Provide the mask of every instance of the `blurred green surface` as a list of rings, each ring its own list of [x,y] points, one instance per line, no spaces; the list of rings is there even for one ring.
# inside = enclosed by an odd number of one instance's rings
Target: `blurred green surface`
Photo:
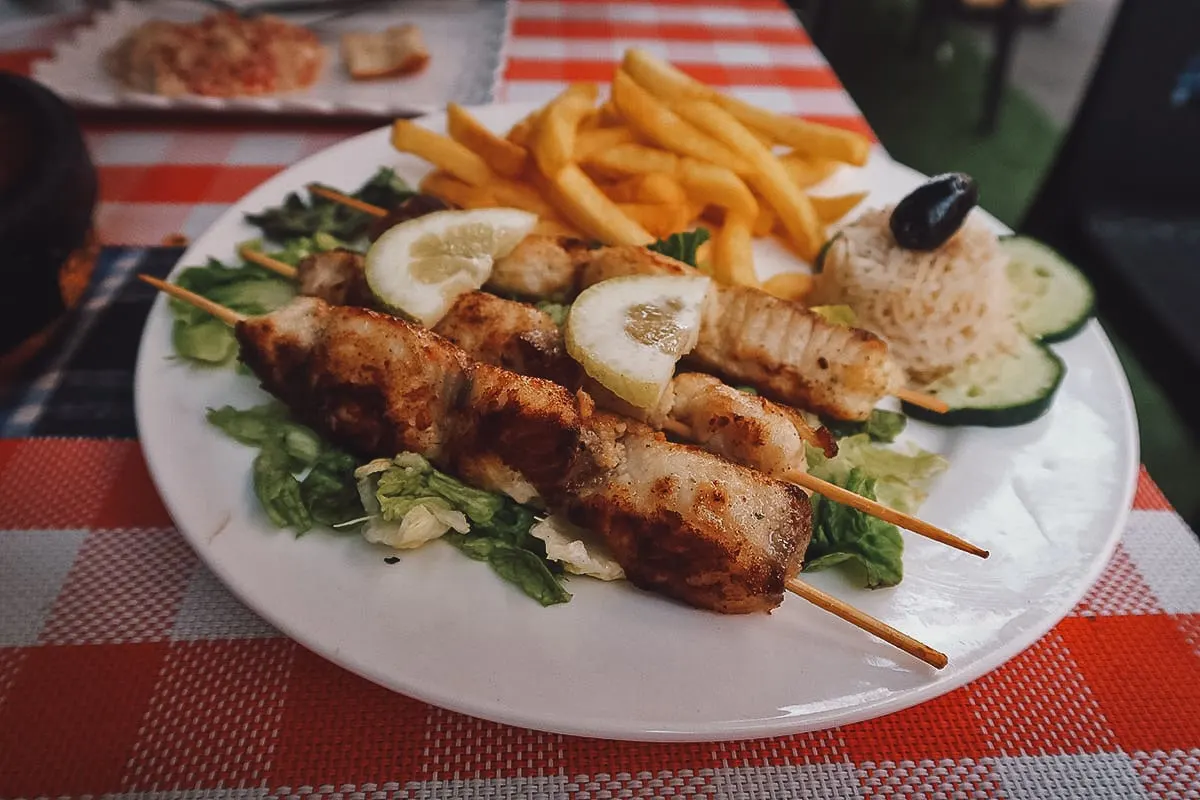
[[[913,23],[911,0],[824,0],[842,3],[826,55],[886,149],[898,160],[928,174],[961,170],[976,176],[981,188],[981,205],[1009,225],[1016,225],[1034,194],[1043,171],[1051,164],[1061,132],[1028,96],[1010,86],[1003,99],[998,129],[989,137],[976,132],[987,60],[968,31],[951,24],[944,44],[929,44],[915,56],[908,52],[908,39]],[[1200,522],[1200,449],[1157,384],[1146,375],[1127,346],[1114,340],[1132,389],[1139,418],[1142,459],[1154,479],[1177,509],[1196,527]]]

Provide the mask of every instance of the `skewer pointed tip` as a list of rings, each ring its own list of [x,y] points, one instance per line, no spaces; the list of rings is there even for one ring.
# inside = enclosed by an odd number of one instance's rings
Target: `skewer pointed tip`
[[[894,628],[886,623],[823,591],[798,579],[787,581],[786,588],[796,595],[892,645],[939,670],[945,668],[948,663],[947,655]]]
[[[905,387],[896,390],[893,394],[900,400],[936,413],[943,414],[949,411],[949,404],[933,395],[917,391]]]
[[[783,478],[832,500],[917,534],[975,556],[986,559],[991,555],[988,551],[952,533],[911,515],[896,510],[805,472],[797,470],[786,474]]]

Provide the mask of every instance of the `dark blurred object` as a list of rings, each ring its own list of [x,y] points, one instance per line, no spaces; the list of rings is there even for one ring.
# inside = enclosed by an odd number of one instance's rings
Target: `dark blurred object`
[[[21,76],[0,72],[0,280],[0,379],[15,369],[46,343],[65,314],[80,299],[90,277],[97,249],[90,233],[97,192],[96,174],[73,111],[50,91]]]
[[[914,56],[945,42],[945,24],[952,19],[960,19],[992,26],[994,43],[991,62],[985,79],[983,105],[979,128],[982,133],[989,134],[995,130],[1001,98],[1005,87],[1017,32],[1024,25],[1045,25],[1056,21],[1062,6],[1069,0],[917,0],[917,11],[910,38],[910,48]],[[824,50],[829,46],[835,8],[845,13],[846,0],[792,0],[791,6],[809,11],[812,36],[816,44]]]
[[[1045,180],[1019,229],[1047,242],[1083,268],[1096,286],[1101,316],[1131,348],[1197,434],[1200,428],[1195,399],[1200,367],[1200,103],[1200,3],[1181,0],[1123,0],[1116,14],[1107,42],[1078,113]]]

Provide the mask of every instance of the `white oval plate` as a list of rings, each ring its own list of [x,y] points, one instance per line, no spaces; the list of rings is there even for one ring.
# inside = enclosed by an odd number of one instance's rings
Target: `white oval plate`
[[[270,526],[251,494],[251,452],[206,425],[204,408],[226,404],[244,407],[266,400],[251,377],[195,369],[171,359],[170,316],[161,298],[150,315],[139,354],[135,397],[141,439],[154,480],[179,528],[207,564],[245,603],[299,643],[352,671],[406,695],[478,717],[561,733],[638,740],[709,740],[767,736],[825,728],[880,716],[934,698],[994,669],[1036,641],[1070,610],[1102,571],[1126,522],[1137,477],[1136,426],[1127,383],[1108,341],[1095,323],[1057,349],[1070,368],[1051,412],[1034,423],[1010,429],[940,428],[912,422],[905,437],[944,454],[951,463],[922,510],[922,516],[992,550],[986,562],[906,533],[905,580],[895,589],[871,591],[854,587],[835,573],[817,573],[806,579],[949,654],[949,667],[938,672],[793,596],[771,615],[726,617],[685,607],[623,584],[571,579],[572,602],[545,610],[446,544],[435,543],[387,565],[386,553],[353,535],[313,532],[300,539]],[[244,211],[257,211],[312,180],[352,188],[386,164],[414,183],[429,167],[389,148],[387,130],[380,129],[339,144],[292,167],[246,196],[188,249],[181,265],[234,257],[235,244],[257,234],[241,220]],[[870,205],[894,201],[919,182],[920,176],[876,153],[868,167],[833,180],[871,189]],[[479,108],[479,117],[495,130],[505,129],[530,109],[519,105]],[[759,256],[766,274],[794,265],[782,251],[765,246]],[[440,114],[425,123],[441,128]]]

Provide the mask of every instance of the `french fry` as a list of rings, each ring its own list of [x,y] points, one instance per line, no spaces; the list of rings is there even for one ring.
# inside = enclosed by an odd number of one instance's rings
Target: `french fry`
[[[751,220],[757,219],[759,211],[759,205],[748,187],[733,171],[724,167],[685,157],[680,160],[678,173],[679,181],[692,198],[707,205],[714,205],[722,207]]]
[[[598,107],[598,123],[600,127],[612,127],[624,125],[625,123],[619,112],[610,99]]]
[[[604,175],[618,177],[627,175],[657,172],[673,175],[678,173],[679,157],[672,152],[636,143],[628,143],[592,153],[585,162],[588,167]]]
[[[827,225],[839,221],[864,200],[867,195],[865,191],[835,196],[821,196],[809,195],[809,199],[822,223]]]
[[[500,205],[493,194],[486,188],[472,186],[441,170],[436,170],[427,174],[420,182],[419,187],[422,192],[433,195],[455,206],[466,209],[496,207]]]
[[[829,178],[838,168],[838,162],[829,159],[813,160],[798,155],[793,152],[779,156],[779,161],[793,182],[801,189],[805,189],[815,185]]]
[[[595,130],[600,128],[600,113],[598,108],[590,108],[587,112],[582,115],[576,127],[577,132]]]
[[[686,229],[691,220],[689,209],[684,205],[673,206],[660,204],[634,203],[620,203],[616,206],[627,217],[645,228],[653,237],[661,239]]]
[[[497,176],[480,156],[454,140],[431,131],[406,120],[395,120],[392,131],[392,145],[397,151],[411,153],[428,161],[462,181],[473,186],[486,186],[497,180]]]
[[[588,235],[606,244],[646,245],[653,242],[655,238],[639,224],[624,215],[575,164],[569,164],[551,178],[544,179],[546,192],[556,208],[560,209],[566,217]]]
[[[727,212],[724,208],[718,206],[708,205],[701,209],[697,217],[708,223],[718,228],[723,225]]]
[[[448,103],[447,108],[447,129],[450,137],[478,155],[497,173],[508,178],[517,178],[524,172],[529,160],[528,151],[523,147],[496,135],[486,128],[464,108],[455,103]]]
[[[634,48],[626,51],[621,68],[647,91],[672,103],[687,99],[707,100],[723,108],[744,124],[764,134],[773,141],[793,147],[799,153],[814,158],[825,158],[860,166],[866,163],[870,150],[870,141],[860,134],[829,126],[771,112],[724,94],[694,79],[646,51]]]
[[[616,203],[630,203],[658,205],[684,206],[688,204],[688,194],[677,180],[664,173],[651,172],[643,174],[627,176],[615,182],[602,186],[604,193]]]
[[[612,100],[631,128],[638,133],[670,151],[724,166],[740,173],[749,172],[749,164],[723,144],[685,120],[640,86],[624,72],[618,70],[613,79]]]
[[[615,203],[619,204],[626,203],[639,203],[638,194],[642,175],[631,175],[612,182],[598,184],[606,196]]]
[[[812,290],[814,283],[813,276],[806,273],[788,272],[777,274],[763,283],[761,287],[763,291],[781,299],[792,301],[802,301]]]
[[[726,215],[724,223],[714,240],[711,255],[713,276],[720,282],[735,285],[758,287],[759,283],[754,266],[751,233],[752,222],[750,218],[731,212]]]
[[[574,151],[574,159],[579,162],[585,162],[594,154],[617,146],[635,141],[635,136],[632,130],[623,125],[618,127],[599,128],[592,130],[582,130],[577,134]]]
[[[673,177],[665,173],[651,172],[638,177],[636,187],[636,197],[635,202],[679,206],[686,206],[688,202],[688,194],[680,183]]]
[[[509,141],[517,145],[528,149],[530,143],[543,109],[539,108],[531,112],[515,124],[509,131],[505,138]]]
[[[719,94],[719,104],[749,127],[763,133],[776,142],[792,147],[795,152],[817,159],[829,159],[857,166],[863,166],[869,158],[871,146],[870,140],[860,134],[832,126],[779,114],[757,107],[733,97]]]
[[[556,237],[585,238],[581,231],[568,223],[555,219],[540,219],[536,224],[532,233],[536,235]]]
[[[697,247],[696,254],[696,262],[699,268],[704,272],[711,273],[711,258],[713,241],[711,237]]]
[[[674,102],[687,99],[712,100],[717,91],[683,73],[664,61],[644,50],[636,48],[630,48],[625,51],[620,68],[647,91],[667,102]]]
[[[532,143],[531,149],[539,169],[546,177],[552,177],[565,166],[574,160],[574,151],[578,125],[583,116],[593,109],[598,91],[595,84],[581,83],[571,85],[546,106],[537,124]]]
[[[800,255],[811,263],[824,240],[823,228],[807,196],[789,180],[777,158],[767,149],[736,119],[730,113],[708,101],[689,101],[677,104],[676,108],[684,118],[712,135],[734,150],[754,166],[754,174],[748,178],[750,183],[772,206]]]
[[[752,227],[752,235],[757,238],[761,238],[769,235],[778,223],[778,217],[772,208],[764,202],[759,204],[759,213]]]
[[[521,209],[535,214],[544,219],[556,219],[560,217],[553,206],[541,195],[537,189],[527,184],[498,178],[488,187],[501,205]]]
[[[772,149],[774,147],[775,143],[769,136],[756,129],[747,127],[748,129],[759,141],[762,145],[768,149]]]

